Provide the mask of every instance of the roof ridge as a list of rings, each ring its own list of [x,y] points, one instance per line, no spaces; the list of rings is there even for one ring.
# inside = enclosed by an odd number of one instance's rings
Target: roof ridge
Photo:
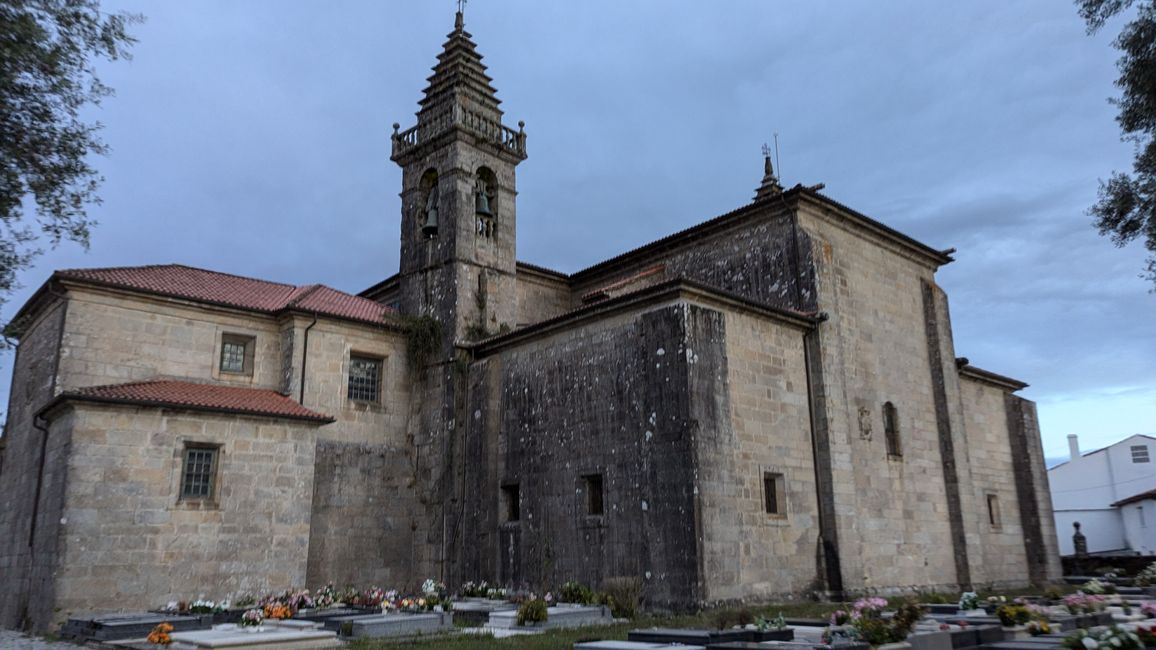
[[[321,288],[325,288],[336,291],[340,293],[346,293],[319,283],[297,286],[291,294],[289,298],[282,309],[286,309],[298,306],[307,298],[315,293]],[[354,294],[345,294],[349,296]]]
[[[94,267],[63,269],[58,269],[55,273],[101,272],[148,269],[169,269],[178,268],[244,280],[293,288],[298,288],[295,284],[281,282],[209,269],[178,263],[169,263],[165,264],[152,264],[129,266]]]

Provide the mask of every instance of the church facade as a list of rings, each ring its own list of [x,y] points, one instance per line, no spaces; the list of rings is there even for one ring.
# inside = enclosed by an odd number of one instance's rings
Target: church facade
[[[56,271],[13,322],[19,336],[0,479],[0,624],[46,630],[81,612],[152,608],[168,601],[334,584],[414,588],[429,576],[455,586],[469,579],[542,589],[573,579],[595,586],[614,576],[640,579],[649,607],[683,609],[710,603],[803,595],[1042,584],[1060,576],[1053,517],[1034,404],[1015,394],[1026,384],[967,364],[954,350],[947,299],[934,274],[952,258],[806,187],[781,188],[768,161],[753,203],[570,275],[516,261],[516,167],[527,158],[526,132],[506,125],[490,78],[459,13],[420,103],[416,127],[394,128],[392,158],[403,170],[400,273],[354,296],[320,285],[298,287],[176,265]]]

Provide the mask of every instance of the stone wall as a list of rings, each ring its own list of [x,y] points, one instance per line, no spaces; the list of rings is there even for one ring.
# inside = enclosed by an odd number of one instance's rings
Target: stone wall
[[[910,586],[956,588],[955,551],[945,489],[945,478],[923,300],[923,283],[933,278],[934,266],[897,246],[834,216],[817,212],[810,206],[799,211],[799,222],[811,238],[818,281],[818,307],[830,316],[819,328],[823,385],[842,576],[846,590],[899,589]],[[889,456],[881,408],[890,401],[897,410],[901,455]],[[936,324],[940,333],[949,323]]]
[[[280,388],[282,371],[281,340],[277,324],[272,317],[235,310],[217,309],[170,300],[77,287],[69,290],[69,322],[60,345],[68,351],[61,362],[60,383],[64,390],[88,386],[123,383],[150,379],[160,376],[219,382],[231,385],[276,389]],[[256,345],[251,376],[219,373],[221,336],[226,333],[254,336]]]
[[[311,517],[307,582],[311,588],[330,582],[340,587],[352,584],[363,588],[371,585],[416,590],[425,576],[419,573],[415,560],[416,546],[414,519],[418,514],[415,510],[410,453],[405,449],[389,446],[320,441],[317,449]]]
[[[648,602],[659,607],[698,601],[700,584],[696,537],[695,452],[696,424],[691,420],[690,368],[685,351],[688,334],[687,309],[682,304],[609,318],[502,351],[471,368],[469,421],[461,551],[463,579],[492,578],[511,585],[555,586],[572,579],[597,586],[610,576],[629,576],[644,579]],[[601,476],[603,514],[590,515],[588,476]],[[518,521],[508,521],[507,505],[501,501],[516,484],[520,500]],[[495,464],[477,461],[493,457]]]
[[[807,233],[797,228],[789,212],[778,206],[765,206],[746,214],[740,219],[719,226],[709,233],[671,249],[665,248],[620,262],[608,262],[573,275],[572,306],[578,307],[585,293],[628,280],[661,264],[663,273],[648,276],[645,282],[632,284],[636,288],[680,277],[690,279],[768,305],[793,308],[807,312],[815,310],[816,301],[811,244]]]
[[[69,449],[67,440],[59,436],[49,436],[37,427],[33,416],[53,397],[59,356],[58,346],[66,317],[66,302],[55,299],[28,327],[15,356],[5,435],[6,447],[0,474],[0,594],[0,627],[13,628],[20,627],[43,628],[44,618],[53,609],[53,576],[60,560],[56,531],[62,506],[65,462]]]
[[[1021,585],[1030,581],[1025,559],[1024,530],[1021,523],[1005,398],[1008,391],[984,382],[963,378],[961,388],[967,434],[972,498],[980,507],[971,513],[972,527],[979,539],[977,556],[972,557],[972,576],[976,584]],[[996,524],[992,523],[987,510],[987,496],[994,496],[998,499],[999,511]]]
[[[407,362],[404,335],[394,331],[321,318],[309,329],[304,398],[301,402],[304,406],[337,419],[336,423],[320,430],[319,438],[346,442],[399,447],[405,444],[408,422],[412,379]],[[348,400],[349,363],[351,355],[363,356],[382,360],[380,400],[376,403]],[[295,370],[300,368],[305,337],[304,331],[313,323],[310,318],[296,317],[293,322],[295,347]],[[289,396],[297,401],[300,394],[300,385]]]
[[[707,602],[793,595],[809,591],[818,571],[816,561],[819,526],[802,331],[751,313],[725,312],[725,331],[712,332],[686,353],[694,359],[703,377],[720,371],[727,381],[715,387],[729,396],[729,411],[721,419],[723,426],[704,426],[715,418],[704,418],[698,439],[699,447],[703,550]],[[785,513],[767,514],[763,477],[766,473],[783,475]],[[725,336],[725,367],[718,369],[706,364],[721,336]]]
[[[1005,397],[1008,416],[1008,427],[1011,432],[1012,456],[1016,464],[1017,493],[1025,529],[1024,543],[1028,570],[1034,584],[1043,584],[1060,580],[1063,574],[1061,566],[1056,528],[1049,483],[1035,402],[1010,394]]]
[[[170,601],[254,594],[305,586],[317,424],[196,412],[74,403],[53,417],[51,436],[71,440],[65,505],[61,520],[62,556],[56,580],[56,609],[48,609],[56,624],[84,612],[149,609]],[[184,451],[186,443],[220,444],[214,498],[204,501],[179,499]]]
[[[516,278],[517,303],[516,322],[519,327],[543,321],[563,314],[571,309],[571,295],[568,285],[565,281],[519,266]]]

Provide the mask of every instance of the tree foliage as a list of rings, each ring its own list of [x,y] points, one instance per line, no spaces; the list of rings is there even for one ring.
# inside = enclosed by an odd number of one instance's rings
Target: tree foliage
[[[95,68],[95,60],[128,58],[127,48],[135,41],[125,29],[141,17],[127,14],[111,15],[100,11],[99,0],[0,0],[0,304],[16,285],[16,275],[41,252],[37,245],[45,239],[53,246],[67,239],[87,247],[92,224],[86,208],[99,202],[97,190],[102,179],[89,162],[89,154],[105,154],[108,147],[97,137],[101,124],[82,120],[82,108],[98,104],[113,91],[99,80]]]
[[[1121,127],[1124,140],[1132,142],[1136,151],[1132,173],[1114,172],[1107,182],[1101,181],[1097,203],[1089,210],[1101,234],[1110,236],[1116,245],[1121,246],[1142,238],[1150,254],[1147,260],[1146,275],[1156,288],[1156,0],[1077,0],[1080,15],[1087,22],[1089,34],[1102,28],[1109,19],[1134,6],[1136,10],[1135,15],[1122,29],[1114,44],[1123,53],[1117,64],[1120,74],[1116,82],[1122,95],[1112,102],[1120,108],[1117,120]]]

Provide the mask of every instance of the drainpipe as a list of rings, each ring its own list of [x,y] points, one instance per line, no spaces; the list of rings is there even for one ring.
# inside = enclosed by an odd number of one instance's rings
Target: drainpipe
[[[318,321],[317,313],[314,313],[312,322],[305,328],[303,336],[303,352],[299,399],[299,403],[304,405],[304,397],[306,382],[306,370],[308,351],[309,334],[311,329],[315,326]]]
[[[49,433],[47,426],[38,424],[42,419],[42,415],[36,414],[33,420],[33,428],[41,432],[42,436],[42,440],[37,478],[28,543],[29,548],[32,549],[35,535],[43,481],[47,447],[47,442]]]

